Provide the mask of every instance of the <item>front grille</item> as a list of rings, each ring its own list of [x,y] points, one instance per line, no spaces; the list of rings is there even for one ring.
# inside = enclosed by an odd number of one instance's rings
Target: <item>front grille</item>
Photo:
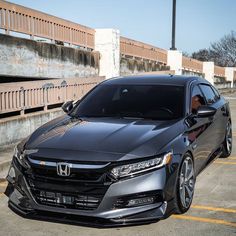
[[[32,172],[35,177],[35,178],[42,179],[49,179],[57,181],[59,180],[60,181],[78,182],[82,181],[81,182],[87,181],[85,182],[98,182],[103,181],[103,180],[106,176],[107,175],[102,172],[91,171],[87,170],[87,171],[82,170],[78,171],[72,170],[71,175],[66,177],[60,176],[58,176],[56,168],[46,168],[32,167]]]
[[[57,169],[54,167],[34,165],[31,165],[31,168],[25,171],[25,175],[29,185],[32,193],[35,199],[39,204],[57,207],[73,209],[84,210],[93,210],[97,209],[105,194],[111,182],[104,169],[91,169],[72,169],[70,176],[61,176],[57,175]]]

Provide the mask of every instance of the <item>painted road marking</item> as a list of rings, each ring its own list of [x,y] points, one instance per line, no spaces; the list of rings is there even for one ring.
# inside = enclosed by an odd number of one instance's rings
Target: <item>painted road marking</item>
[[[216,161],[212,163],[218,164],[231,165],[236,165],[236,162],[232,162],[220,161]]]
[[[228,213],[236,213],[236,209],[225,208],[215,207],[208,206],[198,205],[192,205],[191,208],[203,210],[216,211],[218,211]]]
[[[7,181],[3,181],[5,182],[0,182],[0,187],[6,187],[7,185]]]
[[[0,193],[0,197],[4,195],[4,193]]]
[[[178,219],[187,220],[203,222],[208,223],[224,225],[231,226],[236,228],[236,223],[230,222],[223,220],[221,220],[209,218],[198,217],[185,215],[172,215],[171,218]]]

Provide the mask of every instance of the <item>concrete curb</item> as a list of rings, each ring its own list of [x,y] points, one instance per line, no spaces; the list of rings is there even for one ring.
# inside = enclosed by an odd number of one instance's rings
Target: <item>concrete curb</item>
[[[6,175],[7,177],[8,170],[10,166],[11,162],[11,160],[7,160],[5,161],[0,163],[0,183],[4,181],[5,181]]]

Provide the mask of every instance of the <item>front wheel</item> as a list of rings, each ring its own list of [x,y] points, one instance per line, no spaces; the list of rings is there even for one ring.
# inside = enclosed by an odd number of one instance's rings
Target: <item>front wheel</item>
[[[195,176],[193,159],[191,155],[186,153],[181,164],[177,182],[176,189],[176,198],[175,196],[176,208],[175,213],[180,214],[182,214],[186,212],[190,208],[192,201],[194,193],[195,181]]]
[[[223,143],[223,147],[221,156],[219,157],[223,158],[226,158],[230,156],[232,151],[232,126],[230,121],[228,121],[226,129],[226,133],[225,138]]]

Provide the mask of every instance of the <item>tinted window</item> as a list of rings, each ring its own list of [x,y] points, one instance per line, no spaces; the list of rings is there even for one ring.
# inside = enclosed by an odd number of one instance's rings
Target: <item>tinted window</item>
[[[197,111],[200,106],[205,105],[205,101],[201,91],[197,85],[195,86],[194,87],[192,91],[191,102],[191,112],[195,114],[196,114]]]
[[[217,99],[217,98],[214,92],[211,87],[212,86],[206,85],[200,85],[200,89],[201,88],[206,99],[208,104],[210,104],[214,103]]]
[[[75,109],[72,114],[73,115],[83,117],[135,117],[142,118],[159,119],[163,120],[168,119],[176,119],[183,116],[184,104],[184,87],[180,86],[140,85],[100,85],[84,98],[81,102]]]
[[[216,96],[217,101],[219,98],[220,100],[220,95],[218,91],[215,87],[212,86],[212,88]]]

